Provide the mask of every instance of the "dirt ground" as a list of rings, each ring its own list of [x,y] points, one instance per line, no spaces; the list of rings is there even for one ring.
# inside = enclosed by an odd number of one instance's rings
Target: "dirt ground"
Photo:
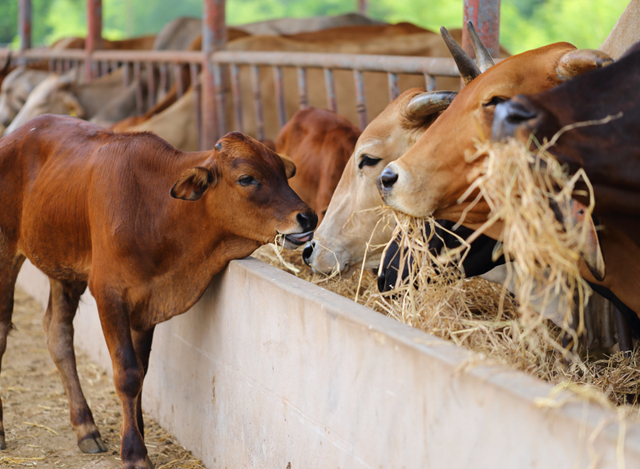
[[[18,288],[13,320],[16,329],[11,332],[0,375],[0,391],[4,409],[4,423],[8,448],[0,453],[0,468],[39,467],[82,469],[120,469],[119,451],[121,416],[121,405],[110,378],[83,354],[77,353],[78,369],[83,389],[103,438],[108,448],[108,452],[95,455],[84,454],[77,448],[75,435],[69,422],[68,404],[56,369],[47,350],[42,323],[43,311],[38,303]],[[193,469],[206,468],[203,464],[180,445],[150,417],[145,415],[145,439],[151,459],[157,469],[186,468]]]

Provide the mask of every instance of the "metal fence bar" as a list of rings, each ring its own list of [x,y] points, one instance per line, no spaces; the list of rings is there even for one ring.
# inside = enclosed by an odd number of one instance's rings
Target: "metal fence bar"
[[[134,79],[136,86],[136,95],[135,93],[136,101],[136,111],[138,115],[142,115],[144,112],[144,105],[142,85],[141,74],[141,62],[134,62],[133,66],[134,68]]]
[[[146,62],[147,79],[147,83],[148,103],[149,109],[154,108],[156,101],[156,85],[155,68],[153,62]]]
[[[400,95],[399,88],[399,78],[397,74],[393,73],[388,73],[389,100],[392,101],[396,99]]]
[[[235,130],[243,132],[242,105],[242,101],[240,83],[239,69],[237,65],[230,65],[231,73],[231,86],[233,103],[235,120]]]
[[[198,138],[198,142],[202,142],[203,133],[202,118],[202,88],[199,77],[198,70],[198,64],[192,63],[189,65],[191,77],[191,82],[193,89],[196,117],[197,134]]]
[[[124,69],[123,70],[123,81],[124,87],[128,87],[131,83],[131,67],[129,62],[124,62],[123,65]]]
[[[286,110],[284,89],[282,69],[281,67],[274,67],[273,69],[276,100],[277,112],[278,116],[279,128],[281,128],[286,124],[287,120]]]
[[[162,93],[166,93],[169,89],[169,86],[168,67],[166,63],[160,63],[159,65],[160,77],[159,85],[159,89]]]
[[[435,91],[437,88],[437,82],[435,77],[431,75],[425,74],[424,77],[425,77],[426,89],[428,92]]]
[[[179,99],[183,96],[185,89],[184,82],[182,74],[182,65],[175,63],[174,66],[174,76],[177,89],[177,95]]]
[[[217,130],[219,136],[221,137],[227,133],[226,126],[226,119],[221,118],[226,115],[225,108],[226,103],[225,98],[225,91],[223,86],[222,67],[214,63],[213,68],[214,88],[215,86],[216,111],[219,118],[217,124],[218,129]]]
[[[335,91],[335,83],[333,74],[333,70],[326,68],[324,70],[324,76],[327,98],[327,105],[328,109],[332,111],[337,113],[337,103]]]
[[[263,115],[262,102],[260,84],[260,70],[258,66],[251,66],[252,89],[255,109],[257,133],[258,140],[262,141],[265,140],[265,135]]]
[[[405,74],[416,74],[427,73],[433,75],[458,77],[459,73],[453,59],[438,57],[411,57],[351,54],[307,53],[293,52],[261,52],[219,51],[212,55],[212,60],[217,63],[248,65],[317,68],[370,71]]]
[[[307,74],[307,69],[300,67],[298,67],[297,70],[298,87],[299,105],[299,109],[306,109],[308,106],[308,97]]]
[[[359,117],[360,126],[362,130],[367,126],[368,122],[366,101],[364,85],[364,81],[363,72],[359,70],[354,70],[354,79],[356,91],[356,106]]]

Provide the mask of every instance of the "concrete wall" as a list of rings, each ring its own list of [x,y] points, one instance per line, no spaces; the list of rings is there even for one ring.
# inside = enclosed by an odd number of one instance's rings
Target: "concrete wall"
[[[620,434],[615,413],[590,403],[574,402],[558,408],[537,408],[535,398],[547,398],[552,387],[521,373],[498,367],[477,367],[462,371],[474,354],[434,337],[413,329],[251,258],[230,263],[225,272],[217,276],[200,302],[187,313],[157,327],[149,374],[145,383],[143,407],[211,468],[340,468],[509,468],[590,467],[590,454],[600,457],[599,467],[615,467],[618,437],[624,438],[626,467],[640,467],[640,426],[629,423]],[[76,342],[102,366],[109,365],[93,299],[86,294],[76,321]],[[18,283],[41,300],[46,300],[47,284],[32,266],[25,266]]]

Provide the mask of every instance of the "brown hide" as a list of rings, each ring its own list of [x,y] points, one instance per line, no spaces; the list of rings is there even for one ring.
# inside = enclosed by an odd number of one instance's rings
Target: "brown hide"
[[[48,344],[69,398],[71,418],[81,450],[92,453],[106,450],[78,382],[73,355],[73,318],[80,295],[88,285],[95,299],[114,370],[114,382],[123,406],[121,455],[124,468],[147,468],[139,398],[148,362],[154,325],[186,311],[198,300],[216,273],[220,272],[230,260],[245,257],[262,244],[273,241],[277,233],[292,235],[315,228],[315,216],[288,186],[287,178],[293,168],[265,146],[239,133],[226,134],[210,152],[181,153],[153,134],[115,134],[75,118],[48,115],[39,117],[0,140],[0,294],[0,357],[10,328],[16,276],[25,257],[49,277],[53,287],[45,321]],[[5,446],[4,434],[0,434],[0,446]]]
[[[321,220],[343,172],[344,168],[352,153],[361,131],[342,117],[328,110],[309,108],[297,112],[278,134],[275,151],[290,158],[295,163],[297,170],[295,176],[289,181],[290,185],[300,198],[316,212]]]

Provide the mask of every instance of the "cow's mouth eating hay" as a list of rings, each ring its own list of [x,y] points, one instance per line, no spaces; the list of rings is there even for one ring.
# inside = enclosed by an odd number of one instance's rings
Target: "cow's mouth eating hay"
[[[281,254],[288,262],[300,268],[299,276],[415,327],[480,353],[484,360],[477,363],[497,362],[505,364],[551,382],[590,385],[616,405],[636,403],[640,379],[640,370],[636,365],[639,354],[636,349],[629,357],[619,353],[603,359],[578,358],[576,348],[566,351],[561,344],[565,331],[538,313],[547,298],[562,298],[559,317],[564,318],[566,313],[584,302],[574,302],[574,297],[584,299],[588,290],[578,272],[579,253],[583,234],[582,224],[560,223],[570,208],[571,189],[580,176],[570,178],[555,160],[545,154],[531,155],[515,143],[503,144],[481,144],[473,158],[487,157],[478,171],[473,187],[481,191],[495,210],[490,217],[491,224],[504,218],[503,251],[506,257],[525,263],[512,269],[513,280],[517,288],[518,303],[501,286],[479,278],[464,279],[452,257],[458,259],[465,254],[462,249],[436,256],[428,250],[426,233],[432,233],[435,221],[411,218],[401,214],[394,214],[398,224],[394,236],[411,274],[392,291],[382,294],[377,291],[375,276],[369,272],[340,279],[314,275],[302,263],[299,251],[286,251]],[[262,259],[282,268],[278,259],[263,248]],[[574,335],[581,331],[581,323],[576,321]],[[569,315],[564,325],[569,329]],[[526,203],[526,210],[519,209]]]

